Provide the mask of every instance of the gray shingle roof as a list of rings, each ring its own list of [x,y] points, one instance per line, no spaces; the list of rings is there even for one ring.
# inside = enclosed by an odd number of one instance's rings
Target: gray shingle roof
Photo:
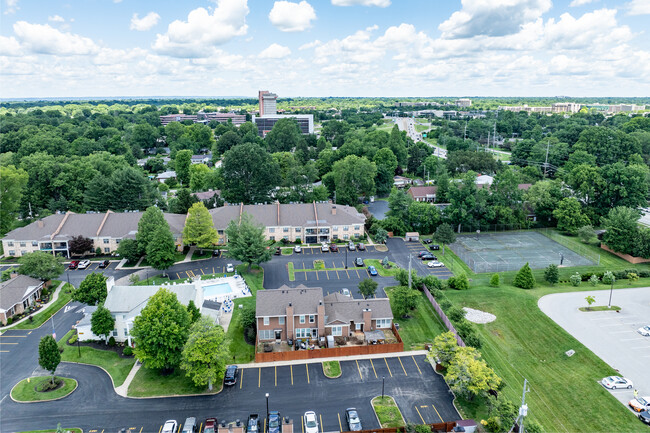
[[[15,305],[20,303],[37,289],[43,282],[39,280],[25,275],[19,275],[0,284],[0,310],[8,311]]]
[[[365,299],[354,299],[336,292],[326,296],[324,300],[326,318],[327,316],[326,325],[332,324],[336,322],[349,323],[350,321],[363,322],[363,310],[367,308],[371,310],[373,319],[392,319],[393,317],[388,298]]]
[[[25,241],[37,240],[42,241],[49,240],[51,234],[55,232],[60,223],[64,219],[64,214],[55,214],[41,219],[40,221],[44,227],[39,227],[39,221],[36,221],[26,226],[14,229],[5,235],[4,239],[8,240]]]
[[[156,285],[154,286],[116,286],[112,287],[107,296],[104,305],[112,313],[125,314],[130,318],[137,316],[146,305],[150,297],[154,295],[162,286]],[[184,305],[188,304],[190,300],[196,301],[196,290],[194,285],[166,285],[164,288],[176,294],[179,302]]]
[[[294,314],[317,314],[318,303],[323,300],[323,292],[322,288],[308,288],[302,285],[292,289],[284,285],[277,289],[258,291],[256,297],[256,317],[273,316],[281,316],[286,315],[286,307],[292,302]]]

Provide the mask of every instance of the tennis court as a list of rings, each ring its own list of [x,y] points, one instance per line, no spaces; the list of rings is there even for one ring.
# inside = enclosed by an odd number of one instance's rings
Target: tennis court
[[[456,242],[449,246],[475,273],[517,270],[527,262],[534,269],[541,269],[546,267],[550,264],[556,264],[563,267],[586,266],[597,263],[560,244],[539,232],[533,231],[486,233],[476,235],[458,235]]]

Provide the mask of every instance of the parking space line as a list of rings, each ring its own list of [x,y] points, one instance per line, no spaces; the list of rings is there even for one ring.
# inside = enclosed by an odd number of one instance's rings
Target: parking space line
[[[319,280],[319,273],[318,275],[319,271],[317,269],[315,273],[316,273],[317,280]]]
[[[306,368],[307,376],[308,384],[310,383],[309,372],[308,368],[308,364],[305,364]]]
[[[322,418],[322,414],[319,414],[320,421],[321,433],[325,432],[324,431],[323,428],[324,430]]]
[[[358,360],[355,360],[358,370],[360,377],[361,380],[363,380],[362,374],[360,370],[359,363],[358,365]]]
[[[241,369],[240,382],[240,387],[238,388],[242,389],[243,384],[243,380],[244,372],[245,369]]]
[[[329,280],[330,279],[329,276],[329,271],[325,271],[326,273],[327,279]]]
[[[337,276],[337,279],[340,279],[340,277],[338,273],[338,269],[337,271],[336,266],[333,267],[335,267],[335,271]]]
[[[213,266],[213,274],[217,273],[215,272],[215,268]]]
[[[367,269],[368,268],[364,269],[366,273],[368,278],[370,278],[370,275]]]
[[[181,431],[182,425],[180,424],[178,425],[178,429],[177,433],[180,433]]]
[[[346,267],[345,271],[349,280],[350,276],[347,268]]]
[[[178,273],[176,273],[177,279],[180,279],[180,277]]]
[[[16,345],[20,343],[8,342],[0,342],[0,345]]]
[[[386,358],[384,358],[385,362],[386,365],[390,375],[392,378],[392,373],[389,366],[388,365]]]
[[[416,404],[415,408],[422,421],[423,424],[427,424],[426,423],[419,410]]]
[[[440,419],[441,422],[443,422],[443,420],[434,404],[432,402],[432,406],[436,413]]]
[[[259,375],[258,376],[258,388],[261,387],[261,368],[258,368]]]
[[[5,350],[0,350],[0,353],[8,353],[11,351]]]
[[[293,374],[292,365],[290,365],[291,380],[291,384],[293,387]]]
[[[0,338],[6,337],[5,338],[9,337],[14,338],[26,338],[27,335],[0,335]]]
[[[401,357],[397,357],[397,358],[399,361],[406,376],[408,376],[408,375],[405,369],[401,360]]]
[[[422,374],[422,373],[417,362],[414,357],[413,355],[412,358],[420,374]]]
[[[273,367],[275,368],[275,385],[277,388],[277,366]]]
[[[139,433],[141,433],[143,429],[143,427],[141,427],[141,430],[140,428]]]
[[[304,419],[302,415],[301,416],[301,429],[302,433],[304,433]]]
[[[338,430],[342,432],[343,431],[341,421],[340,415],[341,414],[337,413],[340,430]]]
[[[161,425],[159,429],[159,432],[157,433],[160,433],[162,429],[163,426]]]
[[[205,275],[204,271],[203,270],[202,268],[201,270],[202,274]]]
[[[358,269],[355,269],[355,270],[357,274],[357,276],[360,280],[361,278],[359,274]]]
[[[378,378],[376,372],[373,361],[371,360],[373,359],[370,359],[371,365],[376,378]]]

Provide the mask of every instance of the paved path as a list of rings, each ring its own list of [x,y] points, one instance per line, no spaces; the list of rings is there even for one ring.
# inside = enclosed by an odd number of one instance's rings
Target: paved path
[[[143,365],[138,361],[136,361],[131,370],[129,374],[122,385],[114,388],[115,392],[119,395],[123,397],[127,397],[127,392],[130,384],[141,367]]]

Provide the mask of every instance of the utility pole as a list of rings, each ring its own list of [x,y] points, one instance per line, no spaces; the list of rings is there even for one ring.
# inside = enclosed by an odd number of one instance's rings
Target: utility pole
[[[547,143],[547,147],[545,160],[544,169],[544,177],[546,177],[548,164],[548,156],[550,144],[550,140],[548,140]]]
[[[464,130],[464,142],[467,138],[466,132],[467,128],[467,120],[466,123]]]
[[[412,257],[409,253],[409,259],[408,278],[408,285],[409,289],[411,289],[412,283],[412,276],[411,271],[412,267],[411,262],[411,257]]]
[[[522,395],[522,403],[519,409],[519,414],[516,423],[519,426],[518,433],[524,433],[524,420],[527,415],[527,410],[528,408],[525,402],[525,397],[526,393],[530,391],[527,384],[527,380],[524,378],[524,383]],[[514,424],[512,429],[511,428],[509,433],[513,432],[514,428]]]
[[[496,120],[494,124],[493,135],[493,145],[492,147],[496,149]]]

